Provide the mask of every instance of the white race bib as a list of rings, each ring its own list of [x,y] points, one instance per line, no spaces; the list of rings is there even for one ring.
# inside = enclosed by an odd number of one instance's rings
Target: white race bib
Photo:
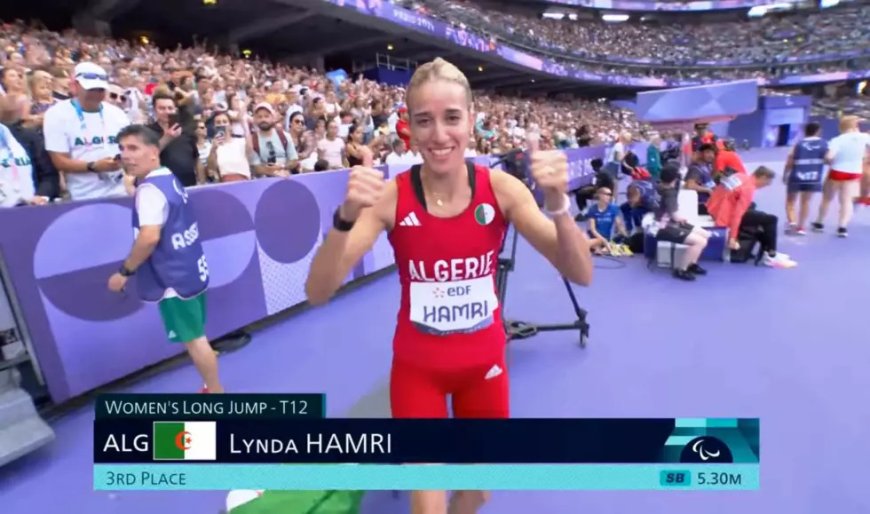
[[[733,191],[738,188],[742,185],[742,181],[738,178],[736,174],[734,174],[722,178],[721,183],[724,187],[730,191]]]
[[[494,288],[493,276],[489,275],[478,278],[448,282],[410,282],[410,319],[417,327],[426,332],[437,335],[474,332],[487,327],[493,322],[493,314],[499,303]]]

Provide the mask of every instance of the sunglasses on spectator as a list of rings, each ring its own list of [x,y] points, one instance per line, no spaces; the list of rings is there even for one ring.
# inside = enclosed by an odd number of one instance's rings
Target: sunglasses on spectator
[[[116,100],[120,99],[121,101],[126,102],[128,98],[126,95],[119,95],[116,93],[110,93],[109,96],[111,100]]]

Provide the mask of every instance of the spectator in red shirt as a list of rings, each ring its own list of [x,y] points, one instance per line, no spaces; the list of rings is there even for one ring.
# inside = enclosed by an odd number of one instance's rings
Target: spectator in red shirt
[[[736,152],[733,140],[727,140],[722,144],[717,153],[714,164],[714,173],[718,174],[729,168],[745,175],[747,172],[741,158]]]
[[[764,255],[761,260],[765,265],[773,267],[791,267],[795,265],[788,256],[777,251],[777,234],[778,218],[774,215],[751,208],[756,190],[768,186],[776,175],[767,167],[761,166],[750,175],[740,173],[729,169],[721,178],[720,182],[713,190],[707,204],[708,213],[712,216],[717,226],[729,228],[729,247],[733,250],[740,250],[739,237],[742,229],[756,233]]]
[[[399,118],[396,124],[396,130],[398,137],[404,141],[407,148],[411,148],[410,134],[411,135],[407,109],[405,106],[399,108],[398,112]]]
[[[717,136],[707,128],[710,126],[706,123],[697,123],[694,127],[696,132],[695,136],[691,139],[692,152],[700,152],[702,146],[708,144],[716,145],[718,141]]]

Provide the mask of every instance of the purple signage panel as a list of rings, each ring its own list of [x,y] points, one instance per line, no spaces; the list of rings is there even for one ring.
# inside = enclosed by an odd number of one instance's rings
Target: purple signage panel
[[[363,14],[383,19],[434,38],[445,39],[455,44],[483,53],[497,55],[505,60],[536,71],[559,77],[587,82],[624,86],[658,88],[692,86],[711,84],[710,80],[671,79],[595,73],[583,68],[579,62],[556,61],[526,52],[500,42],[494,37],[489,36],[465,26],[458,27],[405,8],[397,6],[385,0],[320,0],[344,8],[353,9]],[[841,80],[865,78],[870,75],[870,69],[852,72],[840,72],[807,76],[791,76],[775,79],[757,79],[759,85],[777,85],[836,81]],[[609,57],[601,62],[614,62]],[[726,0],[731,2],[745,0]]]
[[[127,255],[133,242],[130,198],[0,210],[0,249],[11,280],[11,285],[53,400],[59,403],[130,374],[181,352],[182,346],[167,343],[156,306],[138,301],[133,280],[126,295],[109,293],[106,282]],[[289,179],[268,179],[191,188],[189,198],[196,212],[211,275],[208,305],[207,335],[214,339],[305,301],[304,284],[312,257],[331,226],[333,213],[344,197],[348,170],[297,175]],[[384,234],[347,279],[357,279],[392,265],[395,257]],[[568,151],[573,183],[592,179],[588,160],[604,152],[603,147]],[[406,166],[380,168],[391,178],[406,170]],[[485,156],[479,162],[489,164]]]
[[[644,92],[637,94],[635,114],[639,120],[651,123],[665,122],[677,120],[711,119],[750,113],[758,108],[758,85],[755,80],[719,84]]]

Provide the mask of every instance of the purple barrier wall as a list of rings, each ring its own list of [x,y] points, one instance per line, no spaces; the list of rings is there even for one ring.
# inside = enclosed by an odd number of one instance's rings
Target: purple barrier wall
[[[27,331],[54,402],[59,403],[180,353],[183,347],[166,343],[156,306],[139,302],[133,289],[123,296],[107,291],[107,278],[117,269],[132,247],[131,198],[0,210],[0,248]],[[190,189],[190,200],[195,210],[211,273],[207,333],[213,339],[304,302],[304,284],[311,258],[331,225],[332,213],[343,199],[348,170],[300,175],[289,179],[266,179]],[[393,252],[384,234],[351,274],[350,281],[393,265]],[[592,172],[589,161],[604,154],[602,147],[566,151],[571,163],[571,184],[576,187],[591,180]],[[383,167],[390,178],[404,171],[406,167]],[[475,161],[489,165],[488,156]]]

